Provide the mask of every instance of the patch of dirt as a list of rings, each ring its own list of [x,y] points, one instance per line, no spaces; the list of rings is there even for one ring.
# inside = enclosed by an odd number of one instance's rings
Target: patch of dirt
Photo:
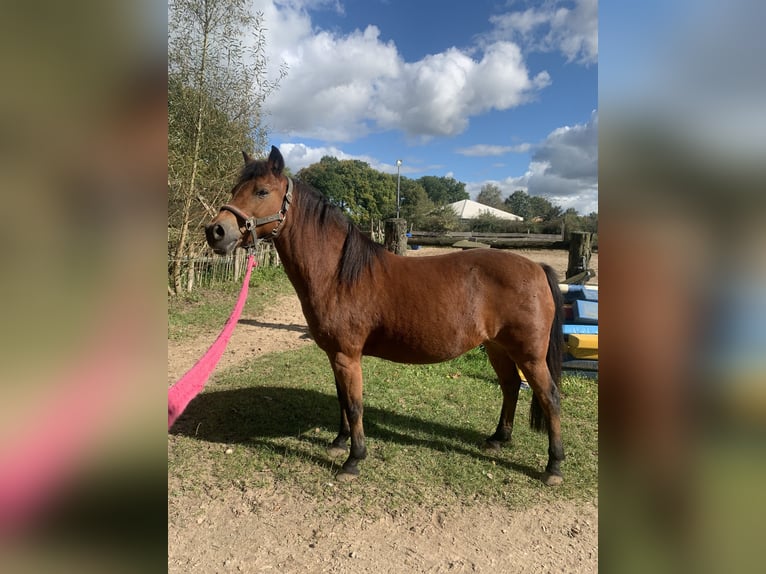
[[[589,573],[598,570],[598,502],[546,504],[516,511],[501,506],[481,504],[429,510],[418,508],[375,516],[351,511],[339,516],[328,508],[327,502],[313,500],[293,491],[233,491],[212,498],[204,495],[169,501],[168,573],[251,572],[365,574],[424,572],[493,572],[535,573],[544,572]]]
[[[270,353],[295,349],[313,344],[296,294],[292,293],[281,297],[257,317],[242,315],[236,327],[216,369],[220,371],[256,357]],[[218,333],[210,332],[189,340],[175,341],[168,340],[168,381],[171,385],[190,369],[216,339]]]
[[[339,514],[327,501],[308,498],[299,491],[269,488],[243,490],[223,485],[208,493],[189,493],[172,478],[169,485],[175,494],[168,497],[168,572],[175,573],[248,572],[315,573],[492,572],[555,572],[582,573],[598,571],[598,501],[564,501],[518,510],[488,504],[454,505],[435,511],[416,508],[376,516],[351,511]],[[242,316],[217,369],[225,369],[264,354],[298,348],[312,344],[296,295],[283,296],[258,317]],[[170,385],[183,375],[207,349],[218,333],[211,333],[188,341],[168,341],[168,376]],[[552,265],[563,280],[568,258],[566,251],[516,250],[531,259]],[[453,251],[449,248],[423,248],[407,255],[424,256]],[[590,266],[597,271],[598,257],[594,254]]]

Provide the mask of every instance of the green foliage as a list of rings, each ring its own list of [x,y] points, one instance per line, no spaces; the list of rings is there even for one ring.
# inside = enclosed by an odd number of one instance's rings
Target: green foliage
[[[507,198],[506,198],[504,202],[506,210],[521,217],[526,221],[531,220],[530,211],[529,197],[525,191],[521,190],[516,190]]]
[[[168,75],[168,113],[169,223],[171,228],[180,228],[181,210],[185,197],[189,192],[185,185],[193,168],[195,145],[196,115],[201,102],[201,120],[205,127],[200,139],[195,186],[204,203],[198,199],[191,203],[191,220],[202,221],[210,215],[204,205],[215,206],[225,202],[234,178],[242,165],[242,156],[233,150],[253,149],[255,143],[246,124],[215,107],[215,103],[210,94],[184,84],[183,78],[172,72]]]
[[[560,229],[562,222],[570,223],[586,230],[585,227],[597,227],[597,214],[593,213],[585,217],[577,215],[576,210],[570,208],[566,212],[559,206],[554,204],[549,200],[541,196],[531,196],[522,190],[515,190],[504,202],[507,210],[522,217],[529,222],[556,223]]]
[[[407,220],[408,224],[412,224],[416,229],[422,229],[422,224],[428,216],[434,209],[434,204],[427,195],[423,186],[417,181],[402,176],[400,183],[400,211],[401,217]]]
[[[420,219],[420,224],[417,226],[417,230],[434,232],[453,231],[461,229],[461,223],[459,217],[449,205],[442,205],[429,212]]]
[[[502,219],[486,212],[481,212],[479,216],[467,223],[466,227],[471,231],[483,233],[521,233],[528,231],[529,225],[524,222]]]
[[[543,221],[552,221],[561,217],[563,211],[561,207],[552,203],[547,199],[541,196],[530,196],[529,201],[530,215],[532,219],[539,218]]]
[[[503,202],[501,189],[497,185],[490,183],[486,183],[481,189],[477,197],[476,202],[498,209],[506,210],[506,204]]]
[[[295,176],[308,183],[326,195],[331,202],[343,209],[355,223],[362,226],[368,224],[372,221],[395,216],[396,209],[396,179],[389,174],[385,174],[373,169],[366,163],[359,160],[340,160],[334,157],[326,156],[317,163],[302,169]]]
[[[471,198],[465,190],[465,184],[450,177],[424,176],[417,180],[433,203],[437,205],[443,205]]]
[[[598,229],[598,214],[594,212],[586,216],[581,216],[577,214],[575,210],[570,208],[564,214],[561,219],[562,224],[564,228],[564,239],[568,241],[570,232],[579,231],[589,232],[593,234],[592,244],[595,246]]]
[[[522,190],[515,190],[504,202],[506,209],[513,213],[522,217],[529,222],[535,220],[545,222],[556,220],[562,216],[563,211],[560,206],[555,205],[547,199],[541,196],[531,196]]]

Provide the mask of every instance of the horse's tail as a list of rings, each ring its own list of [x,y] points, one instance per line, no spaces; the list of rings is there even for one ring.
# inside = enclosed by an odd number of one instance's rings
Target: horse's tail
[[[562,328],[563,322],[563,298],[558,285],[558,279],[555,272],[549,265],[541,264],[546,276],[547,280],[554,302],[555,308],[554,319],[551,326],[546,361],[552,380],[551,397],[556,407],[558,407],[560,398],[558,388],[561,381],[563,336]],[[530,427],[534,430],[542,432],[547,430],[547,421],[542,408],[536,397],[533,393],[530,410]]]

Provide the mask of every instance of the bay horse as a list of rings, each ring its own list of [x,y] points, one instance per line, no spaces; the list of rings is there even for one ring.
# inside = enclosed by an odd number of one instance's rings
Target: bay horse
[[[273,242],[287,275],[297,293],[312,337],[330,360],[340,407],[339,432],[327,450],[333,458],[345,454],[351,441],[350,452],[336,478],[342,481],[358,477],[358,462],[367,456],[363,426],[363,395],[362,355],[371,355],[395,362],[422,364],[451,360],[483,343],[502,390],[503,402],[496,431],[486,441],[487,448],[498,448],[510,440],[521,380],[516,365],[522,370],[533,392],[530,413],[530,427],[549,434],[548,462],[541,479],[550,486],[563,483],[560,464],[564,459],[560,425],[560,402],[562,298],[553,269],[513,253],[483,248],[430,257],[412,258],[395,255],[362,234],[341,210],[311,186],[283,175],[284,159],[274,146],[267,160],[256,161],[243,151],[245,165],[228,202],[205,228],[207,243],[220,255],[267,238]]]

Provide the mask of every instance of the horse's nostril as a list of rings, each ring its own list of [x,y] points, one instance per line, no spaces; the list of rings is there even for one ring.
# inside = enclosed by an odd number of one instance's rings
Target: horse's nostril
[[[213,223],[205,226],[205,233],[209,243],[212,247],[215,244],[224,240],[226,235],[226,231],[224,226],[219,223]]]

